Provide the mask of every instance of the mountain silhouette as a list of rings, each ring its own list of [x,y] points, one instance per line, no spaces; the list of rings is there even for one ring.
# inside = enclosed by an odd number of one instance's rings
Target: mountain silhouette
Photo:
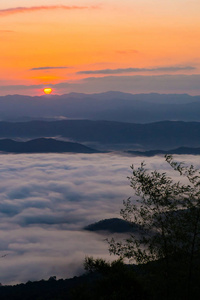
[[[149,157],[161,154],[167,154],[190,155],[200,155],[200,148],[194,148],[184,147],[180,147],[175,149],[169,150],[159,150],[141,151],[125,151],[128,153],[138,156],[144,156]]]
[[[43,119],[47,118],[51,119],[68,118],[81,119],[102,120],[126,122],[143,123],[156,122],[165,120],[200,121],[200,96],[193,96],[185,94],[160,94],[156,93],[142,94],[132,94],[109,91],[111,92],[93,94],[73,93],[62,95],[34,96],[36,97],[17,95],[0,96],[0,120],[9,121],[18,121],[32,119]]]
[[[93,149],[85,146],[78,143],[66,142],[57,140],[50,138],[40,138],[32,140],[25,142],[20,142],[9,139],[4,139],[0,140],[0,151],[12,153],[60,153],[64,152],[83,153],[98,153],[99,151]]]
[[[98,144],[104,145],[108,144],[112,145],[117,144],[123,145],[128,144],[136,145],[133,147],[126,148],[127,150],[131,149],[135,150],[170,149],[181,147],[200,147],[200,122],[165,121],[147,124],[125,123],[120,122],[102,121],[78,120],[51,121],[50,122],[42,121],[20,122],[13,123],[11,122],[0,122],[0,138],[10,138],[14,139],[19,138],[23,138],[30,139],[44,137],[54,137],[56,136],[80,143],[89,143],[98,148]]]
[[[125,220],[118,218],[111,218],[109,219],[105,219],[89,225],[85,227],[84,226],[84,230],[97,232],[102,231],[107,231],[113,233],[121,233],[136,232],[140,230],[142,228],[137,224],[132,224],[129,222]]]

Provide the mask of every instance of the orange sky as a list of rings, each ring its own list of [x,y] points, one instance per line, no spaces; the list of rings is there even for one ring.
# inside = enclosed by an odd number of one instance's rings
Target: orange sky
[[[148,76],[169,75],[173,76],[199,74],[200,51],[200,1],[172,0],[167,1],[161,0],[139,0],[135,1],[127,0],[122,1],[116,0],[110,0],[101,2],[88,0],[66,1],[51,0],[45,1],[30,0],[27,6],[27,1],[23,0],[19,1],[7,0],[0,3],[0,94],[12,93],[38,94],[42,86],[54,86],[55,93],[71,92],[73,87],[83,85],[82,79],[89,77],[122,76],[129,76],[133,77],[139,75]],[[195,93],[191,86],[187,93]],[[58,83],[63,84],[60,90]],[[90,75],[88,71],[94,71]],[[105,90],[109,89],[106,85]]]

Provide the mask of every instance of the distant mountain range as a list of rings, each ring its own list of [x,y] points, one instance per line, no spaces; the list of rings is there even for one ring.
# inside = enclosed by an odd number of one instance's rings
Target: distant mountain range
[[[78,153],[106,153],[83,145],[79,143],[67,142],[54,139],[50,138],[39,138],[23,142],[21,142],[10,139],[4,139],[0,140],[0,152],[13,153],[63,153],[67,152]],[[200,148],[195,148],[181,147],[176,149],[163,151],[165,150],[136,151],[124,151],[127,153],[137,156],[145,156],[149,157],[161,154],[183,154],[200,155]]]
[[[159,150],[141,151],[127,151],[127,153],[132,154],[136,156],[144,156],[149,157],[161,154],[175,154],[182,155],[180,154],[193,155],[200,155],[200,148],[195,148],[183,147],[179,147],[179,148],[163,151],[165,150]]]
[[[66,120],[64,121],[56,121],[48,122],[42,121],[20,122],[16,123],[10,122],[0,122],[0,138],[10,138],[14,139],[19,138],[30,139],[44,137],[52,137],[85,144],[95,148],[104,150],[115,149],[115,145],[120,145],[121,150],[135,150],[142,151],[158,149],[163,150],[167,150],[180,147],[187,147],[191,148],[196,147],[200,147],[200,122],[192,122],[166,121],[147,124],[140,124],[104,121],[74,120]],[[102,144],[104,148],[101,148]]]
[[[0,139],[0,152],[15,153],[62,153],[66,152],[79,153],[103,153],[103,152],[83,145],[79,143],[67,142],[54,139],[50,138],[39,138],[23,142],[10,139]],[[153,156],[161,154],[183,154],[200,155],[200,148],[195,148],[181,147],[176,149],[170,150],[161,150],[139,151],[124,151],[127,153],[137,156]]]
[[[18,142],[10,139],[6,139],[0,140],[0,151],[10,153],[61,153],[65,152],[82,153],[98,153],[99,151],[93,149],[85,146],[78,143],[75,143],[60,141],[54,139],[38,138],[40,139],[36,139],[25,142]]]
[[[143,123],[156,122],[165,120],[200,121],[200,96],[192,96],[185,94],[158,94],[154,93],[148,94],[136,94],[136,95],[118,92],[105,92],[107,93],[93,94],[72,93],[64,95],[48,95],[35,97],[16,95],[0,96],[0,120],[9,121],[18,121],[38,119],[45,119],[50,120],[67,118],[114,121],[126,122]]]

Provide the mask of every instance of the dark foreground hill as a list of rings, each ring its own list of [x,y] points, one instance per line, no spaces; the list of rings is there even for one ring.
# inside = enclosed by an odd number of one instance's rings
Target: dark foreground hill
[[[71,279],[61,279],[57,281],[55,277],[51,277],[48,281],[43,280],[32,282],[28,282],[25,284],[21,284],[14,286],[0,286],[0,299],[3,300],[95,300],[120,300],[124,299],[129,300],[150,300],[149,295],[145,290],[143,286],[136,277],[133,271],[129,271],[129,267],[117,263],[114,268],[108,267],[107,272],[94,272],[85,274],[79,277],[75,277]]]
[[[139,225],[135,224],[133,225],[129,223],[129,222],[122,219],[116,218],[113,218],[109,219],[105,219],[95,223],[89,225],[83,228],[86,230],[96,232],[103,231],[107,231],[113,233],[121,233],[136,232],[140,229]]]
[[[38,138],[40,139],[36,139],[25,142],[19,142],[9,139],[4,139],[0,140],[0,151],[4,152],[13,153],[62,153],[66,152],[81,153],[96,153],[100,152],[96,150],[85,146],[78,143],[67,142],[55,140],[56,139]]]
[[[87,266],[88,273],[81,276],[63,280],[63,279],[58,280],[54,277],[50,277],[48,281],[42,280],[33,282],[29,281],[25,284],[20,284],[13,286],[0,286],[0,299],[3,300],[95,300],[124,300],[122,299],[131,300],[194,300],[199,299],[200,288],[199,265],[199,256],[194,258],[196,267],[191,284],[191,289],[189,294],[187,294],[187,279],[184,272],[185,270],[184,257],[180,259],[178,255],[174,259],[172,258],[170,265],[171,272],[169,278],[166,278],[165,269],[165,260],[159,260],[145,264],[135,265],[125,265],[122,261],[118,260],[113,263],[108,263],[101,259],[95,261],[91,258],[95,262]]]
[[[13,286],[0,286],[0,299],[3,300],[65,300],[70,299],[70,290],[74,288],[80,284],[84,284],[85,278],[81,277],[75,277],[71,279],[62,280],[64,279],[57,280],[52,276],[48,281],[42,280],[33,282],[29,281],[25,284],[20,284]]]
[[[26,138],[53,137],[57,136],[78,142],[85,143],[107,145],[113,145],[120,144],[121,146],[129,144],[133,145],[132,149],[138,150],[143,149],[147,150],[156,149],[171,149],[179,147],[200,147],[200,122],[190,122],[168,121],[146,124],[140,124],[116,122],[104,121],[74,120],[67,120],[65,121],[57,121],[53,122],[37,121],[13,123],[4,122],[0,122],[0,138]]]

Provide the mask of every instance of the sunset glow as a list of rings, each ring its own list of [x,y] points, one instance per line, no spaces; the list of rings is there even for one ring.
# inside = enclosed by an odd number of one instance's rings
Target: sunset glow
[[[52,93],[52,89],[50,88],[44,88],[44,90],[43,90],[45,94],[51,94]]]
[[[136,93],[158,91],[166,92],[164,87],[160,88],[156,81],[164,75],[172,82],[179,82],[182,76],[189,76],[193,84],[189,86],[181,85],[174,90],[178,92],[187,92],[193,94],[200,94],[200,89],[194,82],[194,76],[200,76],[200,59],[199,55],[200,41],[200,21],[199,16],[200,2],[195,0],[191,2],[182,0],[159,1],[141,0],[132,1],[126,0],[122,1],[110,0],[102,3],[95,0],[89,0],[65,1],[51,0],[47,3],[43,0],[18,1],[17,6],[15,0],[10,0],[9,5],[4,1],[0,5],[0,63],[0,94],[17,93],[34,95],[42,85],[54,84],[59,94],[73,91],[80,92],[103,92],[109,90],[118,90]],[[134,86],[138,75],[143,87]],[[170,93],[174,92],[173,87],[166,83]],[[125,76],[129,77],[124,85]],[[119,77],[123,79],[119,86]],[[91,84],[93,78],[96,84]],[[107,70],[114,70],[112,74]]]
[[[200,112],[200,0],[14,0],[1,0],[0,5],[0,171],[0,255],[1,261],[0,284],[0,300],[15,300],[38,299],[42,300],[63,299],[121,299],[129,300],[136,295],[136,299],[198,299],[200,292],[200,269],[198,265],[200,257]]]

